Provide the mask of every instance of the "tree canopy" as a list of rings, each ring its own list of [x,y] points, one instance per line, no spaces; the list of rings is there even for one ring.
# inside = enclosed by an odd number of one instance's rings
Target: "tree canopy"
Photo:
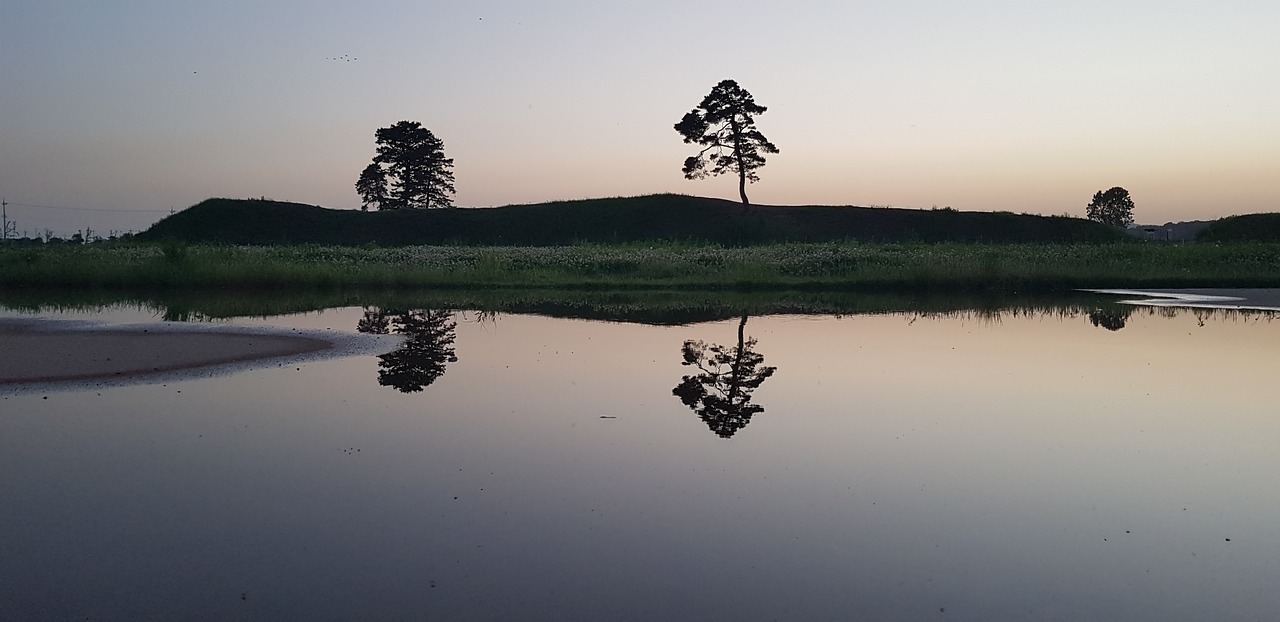
[[[687,179],[697,179],[732,172],[738,174],[740,196],[744,206],[750,205],[746,192],[746,183],[759,181],[756,171],[765,164],[764,153],[776,154],[780,151],[755,127],[754,116],[766,112],[767,108],[756,104],[752,95],[732,80],[723,80],[713,88],[697,107],[685,115],[674,127],[686,143],[704,147],[695,155],[689,157],[684,161],[683,172]]]
[[[1133,215],[1134,203],[1127,190],[1121,187],[1113,187],[1105,192],[1101,191],[1096,192],[1092,200],[1087,207],[1087,219],[1119,227],[1126,227],[1134,222]]]
[[[361,173],[356,183],[356,189],[362,200],[362,209],[374,208],[381,210],[450,207],[454,192],[453,159],[445,157],[442,141],[416,121],[401,121],[392,126],[378,129],[375,134],[377,150],[372,162]]]

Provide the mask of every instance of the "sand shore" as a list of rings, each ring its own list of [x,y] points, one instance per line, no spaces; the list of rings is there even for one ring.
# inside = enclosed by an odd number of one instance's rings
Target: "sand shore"
[[[305,354],[333,348],[333,342],[313,337],[228,331],[153,331],[145,328],[131,329],[64,327],[44,322],[0,322],[0,385],[4,385],[117,378],[182,370],[275,357]]]

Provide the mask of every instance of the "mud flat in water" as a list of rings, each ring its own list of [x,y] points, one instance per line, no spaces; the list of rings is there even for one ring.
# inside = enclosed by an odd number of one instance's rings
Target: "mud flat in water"
[[[0,321],[0,385],[104,379],[137,376],[320,352],[334,347],[334,341],[314,336],[265,333],[261,331],[212,331],[168,330],[139,327],[96,327],[73,322],[29,321]]]

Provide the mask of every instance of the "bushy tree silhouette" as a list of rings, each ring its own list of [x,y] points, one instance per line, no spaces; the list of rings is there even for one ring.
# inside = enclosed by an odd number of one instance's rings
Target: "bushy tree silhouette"
[[[454,193],[453,159],[444,157],[443,142],[418,122],[400,121],[394,125],[376,130],[377,153],[370,164],[362,171],[355,187],[362,199],[363,209],[373,207],[380,210],[449,207]]]
[[[714,433],[723,438],[729,438],[750,422],[751,418],[764,410],[762,406],[751,403],[753,392],[776,371],[775,367],[763,366],[764,356],[754,351],[756,339],[745,339],[745,326],[749,316],[743,315],[739,322],[737,345],[733,347],[705,343],[699,340],[686,340],[682,347],[682,365],[695,367],[700,373],[684,376],[672,393],[696,413]]]
[[[1087,313],[1091,324],[1096,327],[1100,327],[1110,331],[1117,331],[1122,329],[1126,326],[1127,320],[1132,313],[1132,309],[1124,308],[1113,308],[1109,309],[1096,309]]]
[[[701,145],[699,153],[686,159],[682,170],[686,178],[694,180],[731,171],[739,175],[739,190],[744,209],[750,205],[746,192],[746,183],[759,181],[756,171],[766,163],[763,153],[777,154],[780,150],[755,127],[754,116],[766,112],[767,108],[756,104],[752,95],[732,80],[725,80],[717,84],[695,109],[686,114],[674,127],[686,143]]]
[[[381,209],[383,205],[388,204],[388,183],[386,173],[378,163],[374,162],[369,164],[361,173],[355,187],[362,200],[362,210],[367,210],[371,207],[375,209]]]
[[[1087,207],[1087,219],[1119,227],[1126,227],[1134,222],[1133,214],[1134,204],[1127,190],[1121,187],[1114,187],[1104,192],[1100,191],[1096,192],[1092,200]]]

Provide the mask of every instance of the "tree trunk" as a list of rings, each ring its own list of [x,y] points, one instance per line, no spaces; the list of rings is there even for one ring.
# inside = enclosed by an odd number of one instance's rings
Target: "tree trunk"
[[[743,205],[743,215],[749,210],[750,204],[745,190],[747,181],[746,176],[747,172],[745,166],[742,154],[743,145],[742,144],[741,129],[737,120],[736,113],[729,120],[730,127],[734,144],[734,154],[737,164],[737,168],[739,175],[739,189],[740,195]]]
[[[728,401],[731,406],[737,406],[736,402],[741,380],[745,341],[744,336],[748,316],[744,314],[739,322],[738,331],[738,340],[731,372],[730,385],[730,391],[728,395]]]

